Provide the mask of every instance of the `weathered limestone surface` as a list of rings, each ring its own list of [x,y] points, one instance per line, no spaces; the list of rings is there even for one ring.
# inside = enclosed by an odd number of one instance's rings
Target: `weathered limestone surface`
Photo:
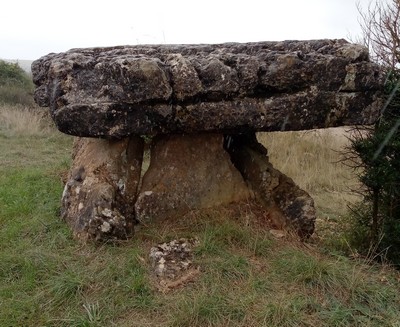
[[[228,154],[223,147],[224,137],[220,134],[203,134],[192,135],[169,135],[156,137],[151,148],[151,163],[143,179],[139,196],[135,206],[136,218],[142,222],[154,219],[161,219],[173,216],[181,216],[190,210],[213,207],[234,202],[250,199],[251,193],[241,175],[233,165]]]
[[[134,207],[141,171],[143,151],[143,142],[141,138],[133,136],[119,141],[112,141],[99,139],[77,138],[74,143],[73,164],[62,197],[62,217],[71,227],[78,238],[102,240],[125,239],[133,234],[134,220]]]
[[[351,44],[343,40],[315,40],[307,41],[262,42],[241,44],[235,43],[212,45],[156,45],[82,49],[74,49],[64,53],[47,55],[34,62],[32,66],[33,79],[36,85],[35,100],[42,106],[49,106],[53,118],[61,132],[79,136],[114,138],[122,138],[133,134],[138,135],[164,133],[194,133],[208,131],[223,133],[244,133],[256,131],[295,130],[370,123],[377,117],[380,102],[377,98],[382,83],[378,66],[369,61],[367,49],[359,45]]]

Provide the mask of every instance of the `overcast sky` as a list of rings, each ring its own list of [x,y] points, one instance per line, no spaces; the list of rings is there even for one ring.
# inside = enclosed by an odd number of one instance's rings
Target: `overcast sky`
[[[51,52],[62,52],[71,48],[115,45],[159,43],[201,43],[244,42],[295,39],[338,38],[356,38],[360,33],[356,2],[360,2],[362,7],[366,9],[370,0],[233,0],[227,1],[211,0],[185,1],[175,0],[96,0],[2,0],[0,8],[0,59],[36,59]]]

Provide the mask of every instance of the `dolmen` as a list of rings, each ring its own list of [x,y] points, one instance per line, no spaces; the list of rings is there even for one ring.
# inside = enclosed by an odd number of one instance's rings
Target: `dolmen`
[[[313,40],[309,41],[295,41],[215,44],[211,45],[146,45],[75,49],[62,53],[46,55],[32,63],[33,80],[36,86],[35,100],[40,106],[49,107],[52,119],[61,132],[76,136],[73,148],[73,161],[62,197],[62,216],[78,239],[103,241],[127,239],[133,235],[136,224],[173,217],[183,217],[189,211],[255,200],[276,225],[293,230],[303,239],[313,234],[316,215],[313,199],[291,179],[272,166],[268,159],[267,149],[257,141],[256,132],[267,131],[294,131],[350,125],[371,124],[377,119],[381,105],[382,80],[379,66],[369,60],[368,51],[365,47],[342,40]],[[142,177],[145,142],[150,143],[150,165]]]

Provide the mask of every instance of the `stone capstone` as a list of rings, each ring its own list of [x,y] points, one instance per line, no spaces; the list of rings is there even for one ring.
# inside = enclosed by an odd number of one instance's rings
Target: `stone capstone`
[[[212,45],[145,45],[102,48],[74,49],[64,53],[50,54],[39,59],[32,64],[33,79],[36,85],[35,98],[39,105],[49,107],[55,123],[62,132],[78,136],[113,138],[123,138],[130,135],[152,135],[160,133],[188,133],[213,132],[233,134],[259,131],[298,130],[371,123],[378,117],[380,104],[379,95],[382,85],[379,66],[370,62],[367,48],[342,40],[315,40],[311,41],[294,41],[220,44]]]

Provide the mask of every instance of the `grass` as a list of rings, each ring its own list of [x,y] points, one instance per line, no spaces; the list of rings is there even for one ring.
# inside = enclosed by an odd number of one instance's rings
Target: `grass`
[[[6,138],[16,136],[20,137],[23,136],[46,136],[54,134],[54,129],[50,126],[46,110],[36,107],[31,107],[19,105],[2,105],[0,112],[0,129],[1,133],[0,136]]]
[[[3,118],[10,107],[0,107],[0,146],[0,326],[116,326],[120,327],[147,326],[376,326],[400,326],[398,311],[400,305],[399,274],[389,267],[374,265],[364,260],[355,260],[322,248],[319,238],[308,244],[286,239],[276,239],[254,219],[256,213],[250,205],[244,204],[238,209],[224,208],[191,213],[180,219],[154,223],[140,229],[132,240],[115,244],[81,244],[73,240],[69,229],[59,218],[60,195],[63,188],[62,177],[69,165],[72,139],[49,128],[46,120],[36,119],[37,112],[21,108],[13,109],[8,114],[22,115],[29,124],[20,130],[11,124],[12,118]],[[322,221],[345,213],[336,209],[345,206],[335,192],[342,192],[349,184],[337,176],[346,173],[316,174],[315,157],[308,163],[303,159],[294,157],[293,143],[303,146],[303,140],[320,142],[320,147],[310,148],[309,152],[320,151],[318,158],[327,158],[321,153],[335,143],[321,136],[321,140],[308,134],[276,134],[261,137],[269,144],[271,158],[278,168],[290,170],[289,163],[283,166],[274,155],[290,156],[299,171],[290,173],[300,183],[304,183],[316,198]],[[195,237],[200,241],[194,252],[194,263],[200,267],[200,274],[191,283],[164,293],[157,290],[155,277],[150,273],[149,250],[154,244],[181,237]],[[285,144],[274,148],[272,143],[288,136]],[[318,175],[328,181],[317,181]],[[337,161],[337,157],[332,156],[329,162]],[[307,167],[314,176],[307,176]],[[287,149],[281,153],[276,149]]]
[[[258,133],[259,140],[268,148],[270,160],[279,167],[280,170],[295,180],[298,185],[310,192],[315,193],[328,190],[342,192],[349,184],[349,180],[354,180],[353,173],[339,162],[341,149],[349,143],[343,129],[332,128],[332,129],[297,132],[290,132]]]
[[[33,85],[23,88],[19,85],[3,85],[2,86],[0,82],[0,103],[4,105],[11,105],[22,104],[26,106],[33,106],[35,105],[34,101],[32,97],[34,86]]]

